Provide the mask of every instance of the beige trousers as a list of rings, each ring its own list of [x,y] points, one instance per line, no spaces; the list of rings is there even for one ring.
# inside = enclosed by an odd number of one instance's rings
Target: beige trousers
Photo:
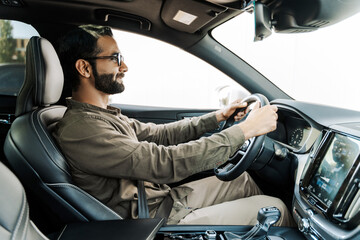
[[[241,176],[234,180],[229,182],[225,182],[218,179],[214,176],[181,185],[194,189],[193,191],[184,198],[179,200],[186,209],[192,209],[189,213],[178,222],[178,224],[225,225],[255,225],[257,221],[257,213],[261,207],[272,206],[276,206],[281,212],[281,217],[275,226],[295,226],[293,219],[284,203],[278,198],[262,195],[262,192],[248,173],[244,172]],[[178,214],[173,207],[169,217],[169,223]]]

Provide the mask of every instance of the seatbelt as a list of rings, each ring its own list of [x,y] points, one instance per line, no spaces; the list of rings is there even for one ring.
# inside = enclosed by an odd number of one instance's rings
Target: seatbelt
[[[147,199],[144,186],[144,182],[140,180],[138,180],[138,217],[141,218],[149,218],[149,212],[148,208]]]
[[[165,197],[165,198],[160,205],[156,213],[155,218],[163,218],[167,219],[169,216],[172,209],[173,204],[174,202],[170,195],[169,195]]]

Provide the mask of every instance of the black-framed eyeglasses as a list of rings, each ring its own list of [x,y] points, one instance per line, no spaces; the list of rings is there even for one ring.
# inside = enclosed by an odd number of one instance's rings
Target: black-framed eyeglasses
[[[118,66],[120,67],[122,62],[124,61],[124,57],[119,53],[117,53],[115,54],[110,56],[106,56],[90,57],[85,58],[83,59],[88,60],[105,59],[110,59],[115,62],[117,62]]]

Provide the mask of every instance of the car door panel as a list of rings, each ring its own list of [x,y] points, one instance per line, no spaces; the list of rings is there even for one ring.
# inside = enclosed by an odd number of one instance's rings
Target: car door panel
[[[157,124],[161,124],[168,123],[176,121],[187,118],[190,118],[203,115],[210,112],[214,111],[214,109],[190,109],[176,108],[156,107],[142,106],[122,104],[113,104],[111,105],[121,109],[122,114],[127,116],[138,120],[142,122],[151,122]],[[204,135],[207,136],[219,131],[219,128],[207,133]]]

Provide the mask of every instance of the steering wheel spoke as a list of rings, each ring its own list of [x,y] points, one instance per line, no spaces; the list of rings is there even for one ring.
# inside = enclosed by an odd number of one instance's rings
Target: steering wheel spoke
[[[243,152],[244,153],[243,155],[245,154],[247,150],[250,146],[252,141],[250,141],[254,139],[248,139],[248,141],[247,139],[241,147],[240,147],[239,151]]]
[[[227,164],[223,167],[216,168],[216,170],[215,170],[217,173],[229,171],[235,166],[234,164],[227,162],[229,163],[225,163]]]

